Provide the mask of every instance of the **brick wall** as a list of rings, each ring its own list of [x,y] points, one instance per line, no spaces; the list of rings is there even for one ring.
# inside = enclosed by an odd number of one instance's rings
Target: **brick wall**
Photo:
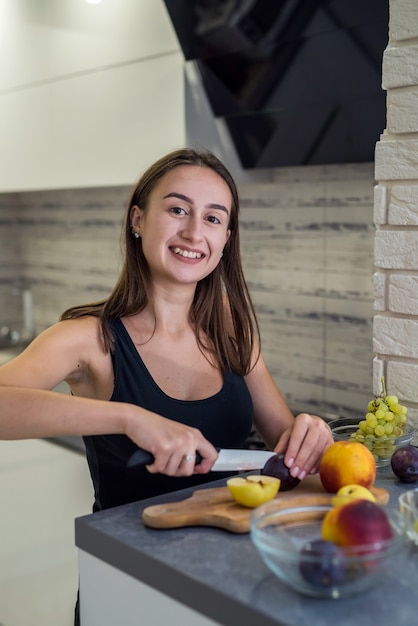
[[[376,147],[374,217],[376,226],[375,243],[375,314],[373,332],[373,346],[375,354],[373,372],[374,393],[380,393],[380,376],[385,375],[388,391],[399,396],[402,402],[408,406],[411,418],[418,424],[418,5],[417,0],[390,0],[389,42],[383,58],[383,87],[387,92],[387,127]]]

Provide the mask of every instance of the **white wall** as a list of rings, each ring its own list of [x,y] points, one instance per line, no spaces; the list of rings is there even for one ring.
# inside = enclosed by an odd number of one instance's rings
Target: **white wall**
[[[375,248],[375,290],[374,347],[374,391],[380,393],[380,377],[385,375],[388,392],[398,395],[402,403],[408,406],[410,415],[418,425],[418,164],[418,5],[416,0],[390,0],[389,43],[383,57],[383,86],[387,91],[387,127],[376,147],[375,176],[378,182],[375,191],[375,206],[374,217],[376,225]]]
[[[163,0],[103,0],[100,5],[91,5],[82,0],[1,0],[0,12],[0,192],[26,190],[131,184],[154,159],[172,149],[185,143],[183,56]]]

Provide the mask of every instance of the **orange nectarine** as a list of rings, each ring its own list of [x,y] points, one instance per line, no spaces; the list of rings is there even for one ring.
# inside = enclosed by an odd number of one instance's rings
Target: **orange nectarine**
[[[362,443],[353,441],[338,441],[330,445],[325,452],[321,460],[319,470],[320,478],[323,486],[326,491],[332,493],[336,493],[341,487],[351,484],[361,485],[369,489],[373,486],[376,476],[376,462],[371,452]]]
[[[379,543],[392,538],[393,534],[392,528],[386,513],[381,506],[373,502],[366,500],[355,500],[350,503],[335,507],[328,512],[323,519],[321,531],[321,538],[335,543],[339,546],[361,546]]]

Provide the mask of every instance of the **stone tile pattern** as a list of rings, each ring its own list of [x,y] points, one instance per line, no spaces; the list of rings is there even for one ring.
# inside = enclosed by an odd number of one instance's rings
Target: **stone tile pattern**
[[[306,410],[323,415],[362,415],[371,393],[372,346],[371,341],[373,311],[371,302],[373,269],[372,244],[374,229],[370,213],[372,202],[373,164],[352,165],[280,169],[275,171],[274,181],[269,184],[249,184],[240,186],[242,208],[241,239],[245,271],[261,324],[263,352],[275,379],[294,411]]]
[[[0,195],[0,266],[1,324],[16,326],[21,320],[22,303],[19,294],[23,288],[32,288],[36,333],[41,331],[56,321],[63,310],[77,303],[95,301],[106,297],[117,276],[120,265],[120,233],[123,208],[129,193],[129,188],[112,188],[42,191]]]
[[[381,376],[385,375],[387,387],[391,393],[398,395],[403,403],[407,405],[412,418],[418,425],[418,294],[418,5],[416,0],[390,0],[389,42],[383,57],[383,86],[387,91],[387,127],[376,147],[374,218],[376,224],[374,289],[375,293],[374,348],[373,387],[378,392]]]
[[[241,184],[241,243],[245,271],[261,324],[263,352],[275,379],[293,410],[297,412],[304,410],[323,415],[362,415],[371,393],[372,378],[373,258],[373,163],[281,169],[263,173],[263,181]],[[21,321],[21,301],[18,290],[29,286],[33,292],[35,326],[37,333],[56,322],[61,312],[69,306],[105,298],[115,283],[120,267],[120,229],[130,192],[128,187],[41,191],[0,195],[0,294],[2,303],[0,324],[20,325]]]

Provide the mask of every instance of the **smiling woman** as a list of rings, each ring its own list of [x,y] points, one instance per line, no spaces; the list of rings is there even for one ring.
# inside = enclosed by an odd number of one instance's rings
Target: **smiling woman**
[[[319,418],[302,413],[295,420],[267,369],[260,352],[256,316],[242,270],[238,226],[239,200],[234,180],[221,161],[211,153],[184,148],[162,157],[143,174],[133,191],[126,213],[124,230],[126,255],[119,280],[107,300],[71,308],[62,314],[61,321],[42,333],[17,357],[1,368],[0,387],[8,410],[2,413],[0,435],[4,438],[84,435],[88,460],[95,488],[95,511],[213,479],[210,470],[217,456],[216,448],[241,447],[254,426],[268,447],[287,454],[284,459],[292,474],[300,479],[317,470],[324,449],[332,442],[328,426]],[[155,462],[137,472],[127,469],[126,461],[138,445],[152,453]],[[73,392],[69,397],[49,391],[65,380]],[[202,459],[196,467],[183,460],[198,451]]]
[[[95,493],[94,512],[222,478],[210,471],[218,455],[217,448],[242,448],[254,425],[268,448],[285,454],[285,462],[291,474],[301,480],[309,473],[317,471],[322,454],[332,442],[329,428],[321,418],[303,413],[294,418],[268,370],[260,353],[257,321],[241,264],[238,222],[239,204],[235,183],[225,166],[212,153],[185,148],[171,153],[154,163],[139,180],[129,202],[124,226],[125,258],[119,279],[108,299],[72,308],[63,313],[60,322],[43,332],[20,355],[0,368],[0,436],[4,439],[74,436],[83,435]],[[128,467],[127,462],[137,447],[146,449],[155,458],[148,467]],[[71,396],[51,391],[63,380],[71,387]],[[198,453],[201,459],[197,465],[188,461]]]
[[[214,172],[207,168],[197,168],[193,166],[185,166],[168,172],[152,191],[146,207],[133,206],[131,213],[132,230],[139,235],[142,241],[142,249],[149,266],[154,274],[159,273],[161,280],[165,270],[168,274],[166,279],[171,280],[177,276],[179,281],[196,284],[210,274],[217,266],[230,235],[229,224],[229,216],[231,212],[231,193],[226,183]],[[187,190],[187,194],[179,193],[176,189]]]

